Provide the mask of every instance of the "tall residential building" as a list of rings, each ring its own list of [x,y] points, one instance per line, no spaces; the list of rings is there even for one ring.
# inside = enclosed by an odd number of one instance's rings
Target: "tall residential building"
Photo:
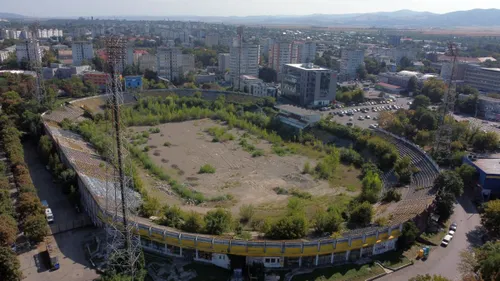
[[[179,60],[182,54],[181,50],[177,48],[159,47],[157,54],[157,69],[158,75],[167,79],[173,81],[179,78],[181,62]]]
[[[29,39],[31,40],[25,40],[16,44],[16,49],[17,61],[20,62],[24,60],[28,60],[32,62],[37,62],[41,64],[42,60],[42,54],[41,49],[37,40],[33,40]]]
[[[388,44],[393,46],[396,47],[400,45],[401,43],[401,38],[403,38],[399,35],[389,35],[388,40]]]
[[[348,80],[353,79],[357,77],[357,73],[356,72],[358,68],[364,64],[364,50],[359,50],[345,49],[341,51],[341,55],[340,72],[344,79]]]
[[[89,62],[93,59],[94,55],[93,46],[92,42],[73,42],[72,47],[72,53],[73,65],[77,66],[81,65],[84,60],[89,61]]]
[[[237,84],[241,75],[249,75],[253,76],[258,77],[259,69],[260,49],[260,45],[253,44],[247,43],[241,43],[237,40],[233,40],[233,44],[230,48],[230,61],[229,65],[230,71],[230,75],[231,79],[235,85]]]
[[[226,69],[229,69],[230,65],[230,54],[228,53],[222,53],[218,54],[218,70],[222,73],[224,73]]]
[[[144,54],[138,58],[138,61],[139,69],[143,72],[147,69],[154,71],[158,70],[157,69],[157,57],[154,55],[148,54]]]
[[[337,73],[331,70],[317,66],[311,63],[307,63],[305,64],[285,64],[283,68],[282,83],[282,95],[298,103],[299,105],[309,107],[315,107],[328,105],[336,98]]]
[[[190,71],[194,71],[195,69],[195,58],[194,54],[179,54],[177,59],[179,67],[179,73],[185,74],[186,73]]]
[[[278,73],[280,73],[282,69],[284,64],[290,64],[292,60],[292,44],[289,42],[276,42],[270,46],[269,51],[269,67],[273,69]]]
[[[300,44],[298,44],[298,54],[297,63],[309,63],[314,61],[316,56],[317,49],[316,44],[315,42],[308,41]]]
[[[205,44],[207,47],[211,47],[214,46],[219,45],[219,35],[217,34],[207,34],[205,37]]]

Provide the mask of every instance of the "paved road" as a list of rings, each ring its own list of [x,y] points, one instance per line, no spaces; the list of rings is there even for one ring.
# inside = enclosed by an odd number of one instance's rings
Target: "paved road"
[[[468,249],[472,245],[479,243],[480,240],[477,227],[480,225],[480,218],[475,207],[471,201],[464,196],[459,199],[459,204],[456,205],[454,214],[451,220],[458,223],[457,231],[453,239],[446,249],[440,246],[434,247],[431,251],[429,258],[425,261],[415,261],[414,265],[388,275],[377,280],[384,281],[405,281],[419,274],[429,274],[431,275],[438,274],[446,277],[453,281],[460,280],[460,274],[458,270],[459,254],[462,250]]]
[[[55,241],[61,252],[59,259],[61,269],[54,271],[48,271],[43,262],[39,254],[46,250],[42,242],[38,248],[26,253],[18,255],[21,265],[21,269],[26,281],[89,281],[93,280],[99,276],[93,269],[89,268],[89,262],[86,260],[82,243],[85,240],[89,240],[96,231],[94,228],[85,228],[62,233],[54,235]],[[60,185],[53,183],[52,176],[45,168],[38,156],[36,149],[36,144],[27,142],[24,146],[25,160],[28,165],[31,177],[41,200],[47,200],[54,214],[55,224],[64,224],[81,220],[84,215],[83,213],[78,214],[63,193]]]

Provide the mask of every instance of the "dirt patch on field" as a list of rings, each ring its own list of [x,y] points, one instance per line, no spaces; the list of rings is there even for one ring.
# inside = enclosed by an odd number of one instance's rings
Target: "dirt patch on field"
[[[338,192],[338,188],[332,188],[329,182],[315,180],[312,176],[301,174],[302,169],[308,160],[313,166],[315,161],[299,155],[279,156],[273,153],[271,144],[267,142],[248,135],[243,131],[235,129],[228,130],[227,133],[232,135],[234,139],[221,142],[215,142],[214,137],[207,133],[207,129],[215,127],[227,127],[208,119],[164,124],[153,127],[160,129],[154,133],[150,133],[147,142],[141,145],[149,148],[148,154],[152,160],[179,181],[202,193],[208,198],[230,194],[233,199],[228,207],[227,201],[224,206],[231,208],[233,212],[237,212],[242,204],[250,204],[259,205],[280,202],[286,199],[275,191],[277,187],[289,190],[295,190],[306,191],[313,196],[323,196]],[[240,143],[242,138],[263,152],[263,156],[253,157],[251,152],[245,151]],[[204,212],[217,204],[208,204],[188,207],[197,211]],[[349,167],[342,166],[338,179],[343,180],[345,176],[352,177]],[[140,132],[149,131],[152,127],[132,127],[131,135],[136,135]],[[214,173],[200,173],[200,167],[207,164],[216,169]]]

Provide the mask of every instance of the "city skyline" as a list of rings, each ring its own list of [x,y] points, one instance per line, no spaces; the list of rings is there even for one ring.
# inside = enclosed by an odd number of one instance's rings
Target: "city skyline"
[[[21,0],[3,3],[2,12],[15,13],[31,17],[77,17],[82,16],[87,17],[92,16],[96,17],[131,16],[210,16],[246,16],[331,14],[389,12],[408,9],[414,11],[440,13],[474,9],[481,9],[500,8],[500,2],[491,0],[480,0],[472,2],[460,2],[447,0],[438,2],[430,0],[412,0],[401,2],[396,2],[388,0],[381,0],[376,2],[368,0],[342,0],[338,1],[318,0],[301,1],[273,0],[259,0],[251,1],[235,0],[228,2],[217,0],[191,0],[189,6],[179,0],[150,0],[142,1],[139,6],[137,1],[127,0],[113,0],[103,1],[91,0],[84,2],[75,2],[67,6],[67,1],[59,0],[47,0],[43,1],[31,0]]]

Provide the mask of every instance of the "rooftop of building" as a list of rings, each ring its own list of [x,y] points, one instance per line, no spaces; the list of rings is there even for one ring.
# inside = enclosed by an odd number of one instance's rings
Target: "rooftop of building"
[[[284,105],[276,105],[275,108],[284,111],[303,116],[319,115],[320,114],[314,111],[299,107],[287,104],[282,104]]]
[[[377,84],[377,85],[388,89],[401,89],[401,87],[396,85],[389,84],[387,83],[380,82],[378,83]]]
[[[302,64],[286,64],[286,66],[288,66],[296,68],[303,70],[310,71],[329,71],[329,69],[321,67],[322,66],[315,65],[312,63],[304,63]]]
[[[500,158],[481,158],[483,159],[478,159],[472,162],[475,166],[483,171],[487,174],[494,175],[500,175]]]

